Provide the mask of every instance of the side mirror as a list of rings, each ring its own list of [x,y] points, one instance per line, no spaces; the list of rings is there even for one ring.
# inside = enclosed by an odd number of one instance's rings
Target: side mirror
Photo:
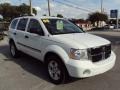
[[[38,30],[37,28],[30,28],[30,33],[31,33],[37,34],[43,36],[44,34],[42,30]]]

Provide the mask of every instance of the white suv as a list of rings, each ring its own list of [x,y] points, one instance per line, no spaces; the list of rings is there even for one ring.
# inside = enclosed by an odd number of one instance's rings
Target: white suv
[[[48,74],[50,78],[53,83],[58,84],[62,83],[68,76],[68,75],[73,77],[82,78],[88,77],[100,74],[105,72],[111,69],[115,64],[116,56],[112,50],[111,49],[111,45],[110,41],[100,37],[83,32],[80,28],[68,21],[69,20],[53,17],[44,17],[40,18],[31,16],[25,16],[27,17],[23,17],[15,18],[11,23],[9,29],[9,38],[10,50],[13,57],[17,57],[19,55],[19,51],[20,51],[32,56],[37,59],[41,60],[46,65]]]

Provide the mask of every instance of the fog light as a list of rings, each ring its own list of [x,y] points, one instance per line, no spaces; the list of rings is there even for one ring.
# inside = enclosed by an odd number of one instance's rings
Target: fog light
[[[83,74],[90,74],[91,72],[91,71],[87,69],[87,70],[84,71]]]

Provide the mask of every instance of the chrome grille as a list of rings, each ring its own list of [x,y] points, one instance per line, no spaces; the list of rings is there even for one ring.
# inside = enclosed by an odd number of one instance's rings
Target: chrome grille
[[[92,48],[88,49],[88,56],[91,61],[92,59],[92,62],[97,62],[108,58],[109,56],[110,58],[111,52],[111,44],[107,45],[106,45],[95,48]]]

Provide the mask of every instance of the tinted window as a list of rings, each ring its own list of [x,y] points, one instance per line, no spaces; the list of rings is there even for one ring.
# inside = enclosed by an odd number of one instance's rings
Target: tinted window
[[[18,19],[16,19],[12,21],[10,28],[15,29],[16,25],[18,21]]]
[[[22,20],[21,18],[18,24],[17,30],[25,31],[26,26],[28,19],[29,18],[23,18]]]
[[[31,29],[33,33],[33,30],[37,30],[34,32],[37,32],[41,35],[45,34],[43,32],[43,30],[39,22],[37,22],[39,21],[35,19],[31,19],[29,25],[28,26],[28,30],[26,31],[31,32]]]

